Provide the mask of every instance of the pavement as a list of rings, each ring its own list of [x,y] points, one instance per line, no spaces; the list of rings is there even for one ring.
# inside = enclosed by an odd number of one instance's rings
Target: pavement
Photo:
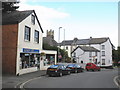
[[[3,75],[2,78],[2,88],[17,88],[24,82],[30,79],[31,79],[42,76],[46,75],[46,71],[44,70],[40,70],[35,72],[24,74],[19,76],[13,75]]]

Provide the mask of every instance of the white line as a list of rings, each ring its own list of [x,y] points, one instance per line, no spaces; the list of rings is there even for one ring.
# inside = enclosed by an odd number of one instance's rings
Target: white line
[[[120,89],[120,86],[117,81],[116,81],[119,76],[115,76],[117,77],[114,77],[114,82]]]
[[[41,78],[42,77],[38,77],[36,78],[31,79],[27,81],[26,81],[20,85],[20,88],[23,88],[25,84],[33,80]]]

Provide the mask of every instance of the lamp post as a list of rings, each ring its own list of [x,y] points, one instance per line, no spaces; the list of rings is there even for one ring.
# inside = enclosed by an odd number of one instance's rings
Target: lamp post
[[[59,52],[60,45],[60,29],[63,27],[59,27],[58,36],[58,63],[59,61],[60,50]]]
[[[65,49],[65,28],[64,30],[64,51]],[[64,56],[63,60],[64,59],[63,63],[64,61],[65,63],[65,53]]]

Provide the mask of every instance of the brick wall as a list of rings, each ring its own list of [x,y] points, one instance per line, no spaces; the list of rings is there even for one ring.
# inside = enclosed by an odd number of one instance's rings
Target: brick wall
[[[16,63],[17,51],[17,47],[18,33],[18,24],[15,24],[11,25],[3,25],[2,28],[2,69],[3,73],[14,74],[16,73]]]

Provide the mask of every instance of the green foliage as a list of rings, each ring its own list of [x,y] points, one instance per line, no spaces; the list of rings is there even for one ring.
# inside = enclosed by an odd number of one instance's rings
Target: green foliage
[[[118,65],[118,61],[120,61],[120,47],[118,47],[116,51],[115,48],[112,53],[113,53],[112,56],[113,61],[115,66]]]
[[[2,2],[2,10],[3,12],[14,11],[19,8],[19,6],[15,6],[15,4],[20,3],[17,1],[15,2]]]

